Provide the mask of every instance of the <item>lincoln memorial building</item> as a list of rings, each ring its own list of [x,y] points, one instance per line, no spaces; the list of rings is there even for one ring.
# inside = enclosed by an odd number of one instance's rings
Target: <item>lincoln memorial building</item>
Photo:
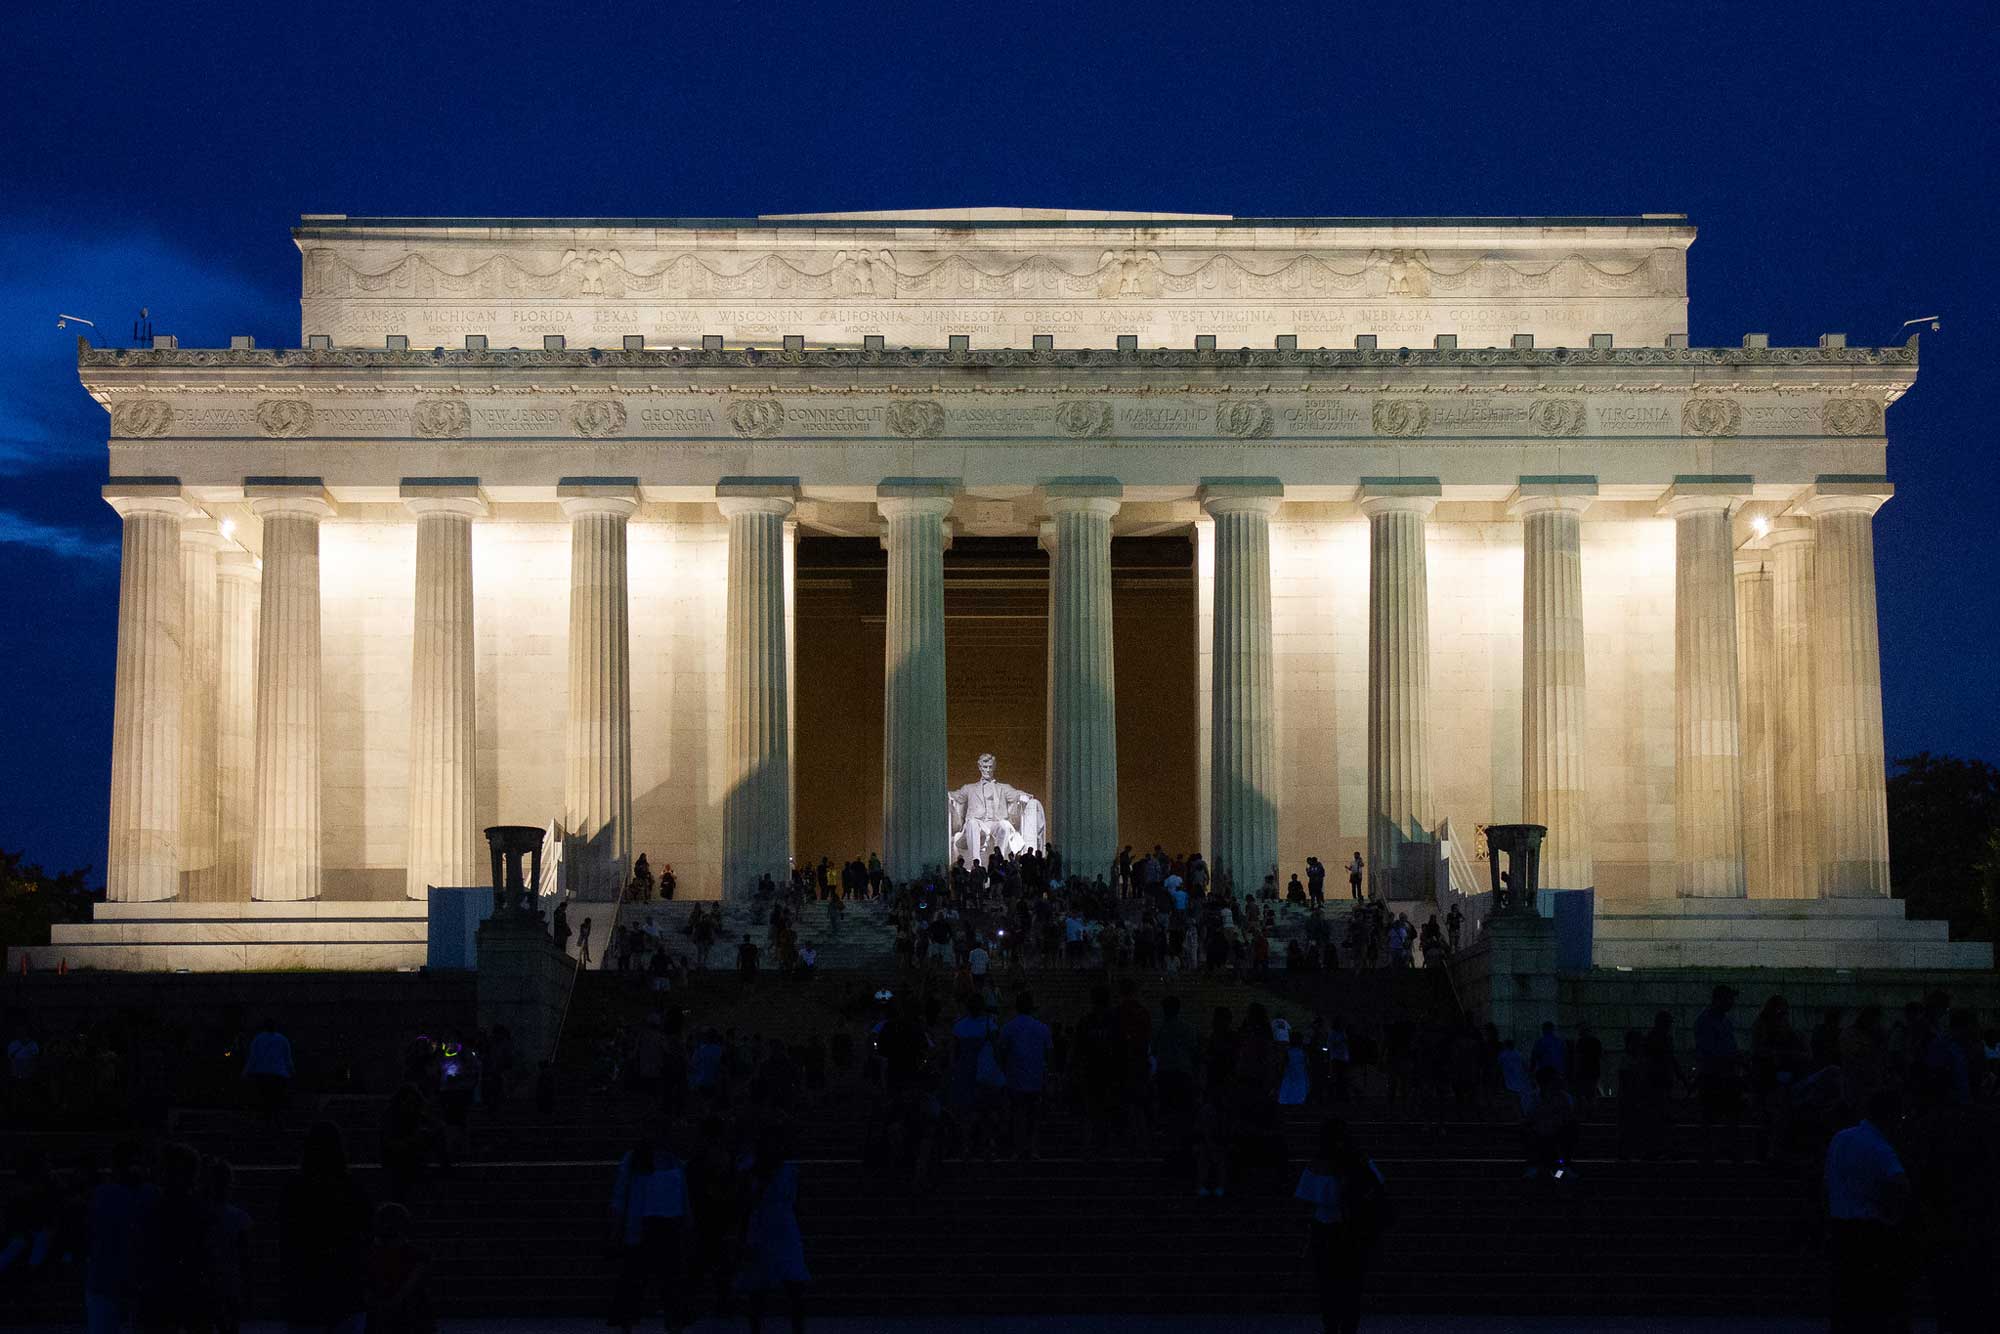
[[[899,880],[947,863],[979,756],[1037,805],[1070,873],[1102,874],[1123,844],[1201,851],[1240,890],[1361,852],[1374,893],[1434,911],[1495,822],[1546,825],[1541,886],[1594,890],[1598,963],[1954,967],[1991,959],[1891,900],[1872,516],[1889,499],[1887,421],[1918,370],[1910,345],[1689,346],[1686,218],[1271,219],[999,209],[718,219],[421,219],[307,215],[294,231],[303,274],[299,346],[79,348],[78,374],[109,424],[107,501],[123,519],[106,905],[34,957],[109,968],[386,967],[420,963],[427,889],[486,883],[485,825],[549,826],[561,841],[563,889],[583,902],[616,898],[638,853],[674,868],[682,897],[740,901],[763,873],[876,852]]]

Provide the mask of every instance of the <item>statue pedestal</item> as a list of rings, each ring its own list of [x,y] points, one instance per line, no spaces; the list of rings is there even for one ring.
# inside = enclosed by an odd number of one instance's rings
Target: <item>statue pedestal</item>
[[[575,964],[550,938],[535,915],[517,912],[496,913],[480,926],[477,937],[476,1008],[479,1026],[488,1031],[503,1023],[512,1034],[522,1073],[530,1074],[551,1051],[574,978]]]
[[[1502,1039],[1512,1038],[1524,1052],[1538,1034],[1542,1021],[1558,1020],[1557,937],[1555,922],[1532,912],[1497,912],[1488,920],[1485,934],[1458,954],[1450,967],[1463,1004],[1474,1021],[1494,1023]]]

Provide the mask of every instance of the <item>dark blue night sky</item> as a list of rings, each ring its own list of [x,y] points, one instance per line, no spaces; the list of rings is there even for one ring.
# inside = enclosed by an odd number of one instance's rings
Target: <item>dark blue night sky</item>
[[[1459,6],[510,4],[473,5],[260,6],[10,5],[0,24],[0,773],[0,844],[52,865],[103,864],[116,592],[117,519],[99,499],[107,418],[77,387],[66,310],[122,340],[140,304],[188,346],[250,332],[265,346],[298,342],[298,257],[287,231],[302,211],[411,215],[706,215],[998,204],[1296,216],[1688,213],[1702,233],[1691,254],[1693,342],[1734,345],[1747,330],[1793,345],[1839,330],[1859,345],[1891,340],[1904,318],[1939,313],[1916,388],[1888,418],[1896,496],[1877,523],[1889,754],[1929,749],[2000,760],[1999,454],[1994,417],[1997,12],[1989,5],[1513,6],[1502,20]]]

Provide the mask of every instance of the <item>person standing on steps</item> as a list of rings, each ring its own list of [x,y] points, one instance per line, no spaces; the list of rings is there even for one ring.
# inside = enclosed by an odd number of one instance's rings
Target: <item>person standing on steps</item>
[[[579,967],[588,968],[590,961],[590,945],[592,925],[592,918],[585,917],[579,927],[577,937]]]
[[[1348,866],[1351,896],[1354,902],[1359,903],[1363,898],[1362,886],[1365,866],[1361,853],[1356,850]]]
[[[551,926],[553,940],[558,950],[567,953],[568,944],[572,934],[571,926],[568,917],[567,898],[556,905]]]
[[[1293,1197],[1312,1206],[1307,1253],[1317,1286],[1325,1334],[1351,1334],[1359,1329],[1361,1293],[1369,1257],[1391,1220],[1386,1184],[1375,1164],[1354,1148],[1344,1121],[1331,1117],[1322,1124],[1318,1156],[1302,1173]]]

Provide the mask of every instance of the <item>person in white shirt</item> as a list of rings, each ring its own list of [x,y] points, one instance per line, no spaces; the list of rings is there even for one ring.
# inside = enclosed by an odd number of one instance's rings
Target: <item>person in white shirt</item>
[[[1825,1156],[1824,1185],[1829,1225],[1833,1330],[1887,1330],[1907,1321],[1906,1300],[1909,1281],[1899,1234],[1910,1196],[1910,1182],[1899,1156],[1884,1131],[1900,1118],[1900,1094],[1892,1087],[1871,1094],[1863,1120],[1833,1136]]]
[[[1317,1283],[1324,1329],[1330,1334],[1353,1334],[1359,1327],[1360,1301],[1367,1259],[1389,1221],[1385,1182],[1377,1166],[1353,1146],[1344,1121],[1329,1117],[1321,1126],[1319,1156],[1302,1172],[1294,1197],[1313,1206],[1307,1255]]]
[[[669,1334],[677,1334],[687,1323],[681,1307],[686,1286],[681,1273],[684,1236],[689,1213],[686,1171],[680,1159],[647,1139],[642,1139],[619,1163],[611,1203],[612,1226],[622,1257],[609,1323],[628,1332],[639,1322],[649,1281],[660,1285]]]
[[[984,979],[988,971],[990,955],[983,941],[975,940],[974,946],[968,955],[968,965],[971,977],[977,980]]]

